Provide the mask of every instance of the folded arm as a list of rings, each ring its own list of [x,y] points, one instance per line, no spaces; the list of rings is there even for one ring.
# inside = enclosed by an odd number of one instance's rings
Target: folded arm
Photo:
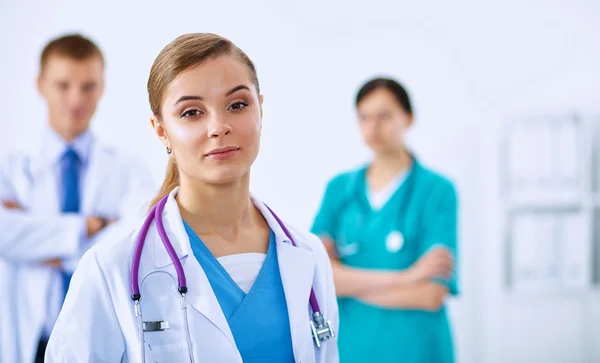
[[[449,276],[452,272],[452,258],[449,252],[444,248],[436,248],[424,256],[410,268],[402,271],[386,271],[355,268],[343,265],[334,254],[333,244],[325,238],[324,242],[330,255],[337,295],[343,297],[353,297],[366,303],[390,309],[410,309],[430,311],[436,311],[440,309],[448,292],[447,286],[432,281],[432,278],[438,276]]]
[[[366,303],[389,309],[406,309],[413,310],[436,311],[441,308],[448,293],[448,289],[443,285],[432,282],[421,282],[411,285],[398,287],[394,289],[385,290],[367,293],[357,296],[358,299]]]
[[[15,261],[41,261],[50,259],[71,257],[78,253],[80,237],[85,229],[84,219],[80,216],[72,215],[43,216],[30,214],[19,210],[13,209],[0,208],[0,229],[3,233],[0,237],[0,258]]]

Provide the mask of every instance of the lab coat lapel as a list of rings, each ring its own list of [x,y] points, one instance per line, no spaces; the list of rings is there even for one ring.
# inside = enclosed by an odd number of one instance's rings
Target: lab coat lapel
[[[186,296],[188,304],[219,328],[230,340],[235,347],[233,336],[219,303],[214,293],[206,275],[199,263],[193,255],[188,235],[185,230],[179,208],[175,199],[178,189],[177,187],[170,195],[163,211],[163,223],[167,234],[182,264],[186,277],[188,292]],[[168,266],[175,273],[172,262],[160,238],[157,233],[153,233],[154,244],[155,268],[163,268]],[[154,223],[151,228],[156,228]]]
[[[311,340],[309,323],[310,315],[310,311],[309,298],[313,280],[316,261],[313,252],[308,250],[296,247],[287,242],[282,241],[278,241],[277,246],[277,250],[281,277],[287,304],[294,351],[295,360],[305,362],[309,358],[305,356],[305,352],[310,351]]]
[[[188,290],[187,299],[189,304],[196,310],[209,320],[223,332],[235,347],[235,343],[232,333],[225,316],[208,280],[206,275],[197,260],[191,254],[185,261],[184,269],[187,278]]]

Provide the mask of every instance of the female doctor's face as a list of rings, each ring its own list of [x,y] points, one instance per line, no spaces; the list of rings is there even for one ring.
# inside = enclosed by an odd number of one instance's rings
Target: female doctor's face
[[[373,91],[367,95],[358,103],[357,107],[359,123],[364,142],[376,154],[384,154],[395,153],[405,148],[404,137],[408,127],[412,124],[413,118],[398,102],[390,90],[382,87]]]
[[[153,116],[152,123],[165,148],[171,149],[177,163],[180,175],[209,184],[222,184],[235,181],[248,174],[250,168],[258,154],[262,121],[262,99],[250,78],[247,67],[233,56],[221,56],[184,71],[177,76],[167,88],[161,107],[162,121]]]

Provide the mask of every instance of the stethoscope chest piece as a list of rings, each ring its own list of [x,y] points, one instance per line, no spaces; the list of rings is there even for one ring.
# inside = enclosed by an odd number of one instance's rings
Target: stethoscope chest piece
[[[313,314],[313,318],[310,322],[310,325],[314,341],[317,348],[321,348],[321,343],[334,337],[335,337],[335,332],[330,321],[328,319],[327,322],[320,312],[316,312]]]

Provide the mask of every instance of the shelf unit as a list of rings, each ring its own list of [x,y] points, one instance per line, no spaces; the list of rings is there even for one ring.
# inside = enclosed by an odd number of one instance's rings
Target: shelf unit
[[[504,269],[505,285],[509,291],[519,293],[557,293],[586,291],[600,285],[600,139],[594,119],[574,114],[531,116],[516,120],[508,125],[502,138],[501,162],[502,192],[505,228]]]

